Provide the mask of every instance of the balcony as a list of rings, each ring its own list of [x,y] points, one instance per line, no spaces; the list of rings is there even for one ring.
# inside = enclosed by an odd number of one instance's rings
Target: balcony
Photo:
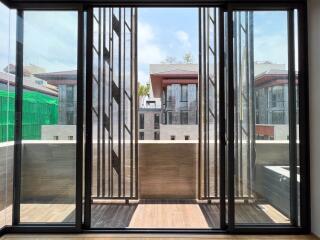
[[[220,214],[219,196],[209,202],[205,200],[198,200],[198,141],[139,141],[138,199],[127,202],[123,200],[110,200],[96,199],[93,194],[92,211],[92,228],[100,228],[219,228]],[[67,223],[74,222],[75,216],[75,141],[23,141],[21,192],[21,223]],[[289,223],[289,182],[290,178],[287,163],[282,159],[288,159],[288,141],[266,141],[260,140],[255,142],[258,155],[255,167],[255,179],[248,179],[244,181],[251,181],[253,194],[249,196],[236,193],[235,210],[235,216],[236,222],[247,223],[277,223],[284,224]],[[3,176],[6,172],[1,172],[1,179],[8,179],[8,188],[0,191],[8,191],[6,202],[12,202],[12,180],[13,154],[13,142],[1,143],[0,150],[0,156],[10,156],[7,160],[7,177]],[[5,214],[7,219],[11,219],[12,206],[6,206],[4,201],[0,203],[1,214]],[[1,158],[1,165],[3,165],[6,158]],[[94,183],[92,193],[96,192],[96,187]],[[98,177],[94,173],[92,178]],[[2,188],[6,184],[0,184]]]

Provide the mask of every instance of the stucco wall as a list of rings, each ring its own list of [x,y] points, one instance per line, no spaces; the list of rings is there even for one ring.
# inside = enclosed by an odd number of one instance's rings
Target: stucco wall
[[[310,151],[311,187],[310,185],[311,191],[311,229],[314,234],[320,236],[320,186],[319,188],[320,178],[320,129],[319,125],[320,121],[320,109],[319,105],[320,101],[320,49],[319,45],[320,41],[320,0],[308,0],[308,17],[309,61],[309,83],[310,119]]]

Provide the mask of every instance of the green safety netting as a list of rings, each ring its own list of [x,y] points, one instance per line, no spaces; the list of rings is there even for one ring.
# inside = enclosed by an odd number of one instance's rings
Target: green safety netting
[[[50,96],[37,92],[23,92],[23,102],[22,106],[23,110],[22,119],[22,138],[26,140],[34,140],[41,139],[41,125],[52,125],[58,123],[58,98]],[[14,139],[14,123],[15,101],[15,92],[8,92],[4,90],[0,90],[0,142],[10,141]]]

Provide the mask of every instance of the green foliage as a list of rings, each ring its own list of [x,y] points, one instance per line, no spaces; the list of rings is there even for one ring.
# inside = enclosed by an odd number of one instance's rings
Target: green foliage
[[[183,60],[185,64],[192,64],[193,62],[193,57],[191,53],[189,53],[191,52],[187,53],[184,55]]]
[[[150,84],[142,85],[142,84],[140,85],[139,83],[138,90],[138,95],[139,97],[143,97],[148,96],[148,95],[150,91]]]

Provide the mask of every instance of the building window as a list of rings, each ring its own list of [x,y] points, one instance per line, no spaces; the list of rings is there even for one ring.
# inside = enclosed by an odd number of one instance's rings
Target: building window
[[[190,140],[190,136],[189,135],[185,135],[185,140]]]
[[[55,140],[59,140],[59,137],[57,136],[53,136],[54,141]]]
[[[283,111],[272,111],[272,124],[285,124],[285,112]]]
[[[144,140],[144,132],[139,132],[139,138],[140,140]]]
[[[154,140],[160,140],[160,132],[154,132]]]
[[[145,114],[141,113],[139,115],[139,129],[144,129],[144,115]]]
[[[188,100],[188,85],[182,85],[181,88],[181,102],[187,102]]]
[[[186,111],[181,111],[180,116],[181,120],[181,124],[188,124],[188,112]]]
[[[74,123],[74,112],[73,111],[70,111],[66,112],[66,124],[69,125],[73,125]]]
[[[155,113],[157,114],[154,114],[154,129],[160,129],[160,117],[159,113]]]
[[[74,87],[71,85],[67,85],[66,88],[66,96],[67,106],[71,106],[72,107],[74,103]]]
[[[173,135],[171,135],[170,138],[171,140],[175,140],[176,137]]]
[[[284,106],[284,87],[282,86],[275,86],[271,88],[271,102],[270,104],[272,108],[277,107],[279,107],[283,108]]]
[[[173,120],[173,113],[170,111],[168,111],[167,114],[167,124],[172,124]]]
[[[169,86],[167,86],[166,93],[166,101],[168,102],[172,102],[173,100],[173,90],[171,85]]]
[[[68,136],[68,140],[73,140],[73,136]]]

